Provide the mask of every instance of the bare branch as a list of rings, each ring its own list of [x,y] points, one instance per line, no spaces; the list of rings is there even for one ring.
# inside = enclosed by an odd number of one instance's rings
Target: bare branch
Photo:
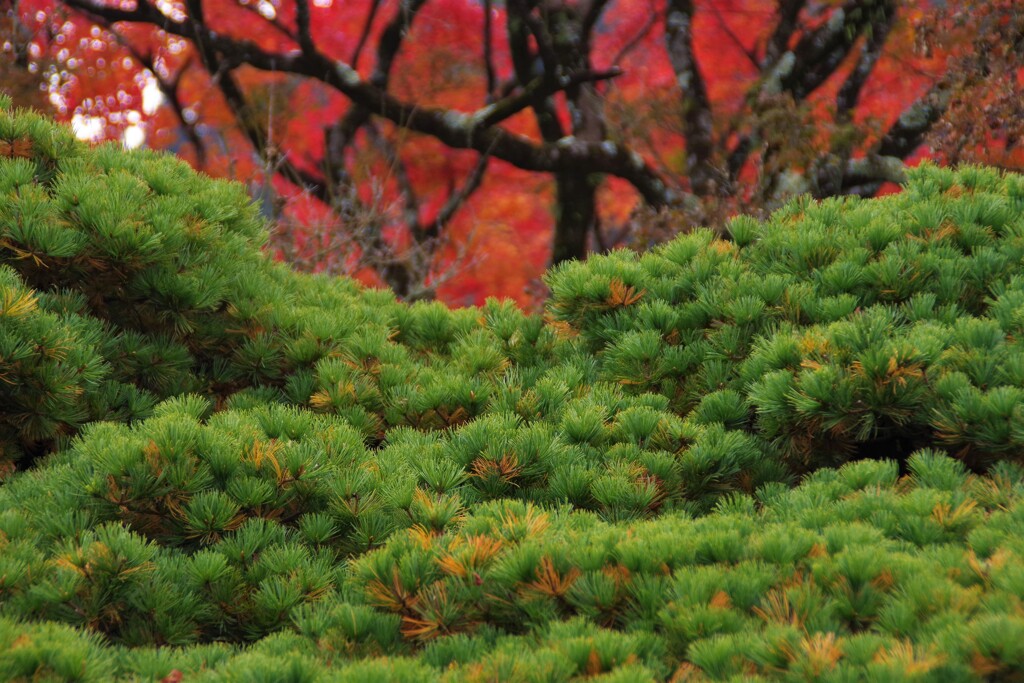
[[[395,146],[380,132],[376,126],[371,123],[365,126],[369,139],[381,151],[393,172],[401,193],[405,199],[403,212],[405,223],[410,226],[419,226],[419,201],[408,174],[407,168],[401,159]]]
[[[195,150],[197,164],[201,167],[205,164],[206,156],[206,146],[198,132],[195,123],[190,121],[179,96],[182,77],[188,69],[192,61],[191,55],[187,57],[176,73],[169,79],[160,75],[160,71],[155,65],[155,60],[152,54],[143,54],[134,44],[113,28],[109,28],[110,33],[118,44],[125,49],[140,66],[151,73],[165,100],[169,102],[189,141]]]
[[[251,107],[241,86],[232,73],[233,65],[223,61],[215,43],[210,40],[211,34],[200,29],[203,18],[202,0],[186,0],[191,19],[181,22],[182,27],[189,26],[195,31],[192,40],[214,84],[220,91],[240,128],[256,152],[264,161],[268,168],[273,168],[287,180],[298,187],[303,187],[322,200],[327,200],[327,188],[323,179],[300,170],[268,143],[269,127],[266,131],[251,115]],[[141,3],[136,9],[149,13],[156,11],[161,17],[168,18],[150,5]]]
[[[252,108],[242,88],[227,65],[220,62],[216,52],[210,51],[204,59],[214,84],[222,94],[238,125],[249,141],[253,148],[269,167],[274,167],[286,180],[299,187],[304,187],[319,199],[325,200],[329,197],[324,179],[310,174],[297,168],[270,143],[268,136],[270,128],[264,129],[252,115]]]
[[[196,152],[196,161],[199,168],[206,165],[206,146],[198,131],[194,121],[190,121],[186,108],[182,103],[180,96],[181,79],[187,67],[186,64],[169,83],[157,77],[158,86],[166,100],[170,102],[176,116],[181,123],[186,136]],[[154,70],[150,68],[151,73]]]
[[[754,68],[758,70],[761,66],[755,54],[751,49],[747,48],[725,20],[717,3],[709,3],[709,8],[714,15],[719,28],[726,34],[734,45],[747,59]]]
[[[497,88],[497,78],[493,58],[492,15],[492,8],[493,0],[483,0],[484,23],[483,30],[483,54],[486,77],[487,89],[487,95],[486,99],[487,103],[491,103],[496,94]]]
[[[370,6],[367,18],[365,22],[357,44],[350,59],[353,68],[357,68],[360,56],[366,44],[382,0],[372,0]]]
[[[282,24],[278,17],[270,19],[260,13],[259,5],[250,3],[245,4],[239,3],[239,7],[253,15],[254,20],[258,20],[272,27],[285,38],[293,41],[298,42],[297,34]]]
[[[490,160],[489,155],[484,154],[479,157],[477,162],[459,189],[451,193],[444,205],[433,220],[418,226],[414,234],[436,239],[466,201],[479,189],[485,176]]]
[[[619,68],[613,68],[606,71],[590,71],[577,73],[563,77],[556,83],[551,83],[548,79],[537,77],[518,93],[510,95],[477,111],[473,116],[477,126],[490,127],[507,119],[530,106],[538,100],[543,100],[561,90],[566,90],[584,83],[590,83],[613,79],[623,73]]]
[[[650,33],[656,24],[659,18],[659,14],[655,9],[652,1],[647,21],[645,23],[630,40],[624,44],[609,63],[614,66],[619,65],[624,58],[641,44],[641,43]]]
[[[414,19],[426,0],[403,0],[402,6],[383,31],[377,51],[377,61],[372,79],[373,83],[382,90],[386,90],[390,76],[390,72],[403,37],[411,27]],[[357,132],[371,120],[372,109],[354,102],[345,115],[330,129],[325,133],[325,163],[329,177],[336,178],[343,168],[345,151],[352,142]],[[379,0],[375,0],[360,40],[365,41],[377,11]],[[354,66],[362,47],[358,45],[352,62]]]

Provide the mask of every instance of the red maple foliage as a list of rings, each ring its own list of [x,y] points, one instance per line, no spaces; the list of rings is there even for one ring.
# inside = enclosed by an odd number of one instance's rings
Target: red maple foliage
[[[640,246],[695,223],[715,224],[736,211],[764,212],[795,192],[872,194],[893,190],[899,164],[932,153],[923,143],[930,132],[940,156],[1021,167],[1024,157],[1005,110],[1019,105],[1024,73],[1014,55],[1024,24],[1014,0],[975,1],[984,12],[941,11],[928,0],[512,0],[30,0],[18,0],[16,12],[33,69],[38,69],[57,113],[94,139],[119,139],[175,152],[206,172],[245,181],[277,229],[272,244],[278,255],[305,269],[348,273],[411,299],[436,296],[454,305],[474,304],[496,294],[531,306],[539,295],[538,278],[550,261],[623,244]],[[544,166],[472,139],[461,150],[415,118],[422,112],[478,114],[518,98],[524,105],[492,126],[550,156],[566,136],[592,144],[578,172],[545,156]],[[370,95],[359,102],[337,81],[349,66]],[[400,116],[373,106],[373,93],[409,105]],[[668,189],[637,181],[630,155],[639,155],[647,175]],[[591,173],[588,158],[606,164]]]

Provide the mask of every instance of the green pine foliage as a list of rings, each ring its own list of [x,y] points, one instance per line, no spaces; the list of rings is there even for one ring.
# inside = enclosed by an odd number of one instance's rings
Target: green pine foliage
[[[453,312],[436,303],[405,304],[348,280],[295,274],[261,254],[265,228],[241,187],[201,176],[168,156],[85,145],[41,116],[0,110],[0,681],[317,681],[1012,680],[1024,670],[1024,351],[1024,178],[979,168],[914,170],[904,193],[875,200],[797,200],[764,221],[734,218],[727,241],[699,230],[646,254],[616,252],[549,272],[552,295],[546,316],[528,316],[506,302]]]
[[[1024,357],[1018,350],[1024,292],[1024,179],[977,167],[955,171],[926,166],[915,171],[904,193],[872,201],[843,198],[795,201],[763,223],[742,216],[729,223],[730,242],[702,229],[642,256],[627,251],[564,266],[550,275],[552,318],[602,360],[599,376],[632,392],[656,392],[669,399],[669,409],[699,422],[714,422],[764,438],[770,455],[798,472],[859,457],[904,457],[917,448],[938,444],[978,468],[1021,452],[1023,434],[1019,399],[1024,380]]]
[[[0,264],[0,419],[0,478],[10,473],[15,462],[26,458],[69,435],[91,420],[127,420],[150,413],[155,401],[154,396],[132,384],[118,381],[113,375],[109,364],[97,349],[106,336],[99,320],[69,312],[77,297],[60,293],[42,293],[28,288],[18,274],[6,265]]]
[[[704,681],[754,678],[966,681],[1017,671],[1024,665],[1022,604],[1024,545],[1020,533],[1024,471],[1003,463],[988,477],[972,477],[956,459],[922,450],[908,460],[909,475],[901,477],[894,462],[862,461],[816,472],[795,489],[770,484],[750,496],[723,497],[713,512],[697,519],[679,511],[629,525],[601,520],[597,514],[506,500],[485,503],[435,529],[418,523],[393,532],[385,543],[348,563],[337,561],[334,544],[315,532],[316,524],[337,518],[336,512],[294,523],[248,519],[215,539],[210,534],[194,541],[200,549],[188,553],[77,509],[57,519],[61,501],[26,510],[23,497],[52,491],[64,468],[20,476],[4,488],[3,543],[4,612],[0,625],[0,671],[14,679],[44,672],[58,680],[102,680],[117,676],[162,677],[175,667],[201,680],[249,680],[260,669],[291,668],[287,680],[427,679],[464,680],[565,680],[601,674],[625,680],[663,680],[682,671]],[[254,646],[240,647],[237,639],[263,636]],[[195,504],[183,516],[200,514]]]

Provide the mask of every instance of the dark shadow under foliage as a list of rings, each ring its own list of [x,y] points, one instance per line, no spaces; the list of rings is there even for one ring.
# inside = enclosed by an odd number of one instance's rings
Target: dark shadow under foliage
[[[0,678],[6,680],[159,680],[177,669],[189,680],[567,680],[604,675],[603,680],[983,680],[1024,668],[1020,453],[1024,453],[1024,276],[1024,178],[979,168],[915,170],[904,193],[876,200],[795,201],[763,223],[736,217],[725,240],[697,231],[646,254],[621,252],[563,265],[548,275],[552,296],[546,317],[527,316],[505,302],[452,312],[438,304],[406,305],[349,281],[295,274],[261,254],[265,228],[240,187],[200,176],[172,157],[78,144],[70,132],[32,114],[2,111],[0,118]]]

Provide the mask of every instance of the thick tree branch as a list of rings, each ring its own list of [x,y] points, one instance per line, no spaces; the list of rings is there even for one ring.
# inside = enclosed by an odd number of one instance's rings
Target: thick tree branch
[[[752,149],[753,145],[753,141],[749,135],[743,135],[738,139],[736,144],[727,156],[726,163],[726,167],[730,183],[736,180]]]
[[[573,11],[567,6],[559,11],[550,13],[549,25],[557,37],[553,42],[560,64],[558,82],[564,86],[572,119],[573,134],[580,138],[594,141],[606,139],[603,99],[595,86],[603,78],[587,78],[587,74],[593,73],[590,58],[592,32],[609,0],[591,0],[582,3]],[[613,67],[607,75],[618,74],[618,69]]]
[[[534,64],[537,57],[530,48],[529,31],[524,17],[533,9],[525,0],[510,0],[506,3],[507,14],[506,25],[511,59],[514,73],[520,85],[524,86],[534,79]]]
[[[524,89],[536,80],[540,79],[550,82],[555,80],[555,58],[550,47],[546,48],[538,41],[539,53],[535,53],[530,46],[532,11],[535,4],[532,0],[508,0],[507,5],[507,31],[513,66],[517,79]],[[565,132],[558,118],[550,92],[544,93],[537,92],[531,104],[542,138],[549,142],[565,137]]]
[[[872,31],[874,25],[884,23],[895,8],[894,0],[850,0],[833,12],[823,24],[800,38],[792,49],[786,49],[796,31],[799,14],[806,4],[805,0],[779,0],[780,20],[767,46],[762,77],[748,95],[748,101],[786,94],[799,103],[831,77],[851,52],[858,35]],[[749,154],[760,144],[747,133],[739,137],[727,156],[727,165],[730,181],[735,181]],[[859,86],[855,77],[844,97],[849,98],[859,96]],[[873,67],[873,63],[863,63],[865,78]]]
[[[559,91],[572,89],[585,83],[592,83],[612,79],[622,74],[621,69],[613,68],[606,71],[594,72],[590,71],[578,72],[560,79],[555,84],[540,76],[527,84],[523,89],[477,111],[474,115],[478,126],[489,127],[497,124],[511,117],[529,107],[537,101],[547,99]]]
[[[297,41],[304,54],[312,55],[317,52],[310,30],[310,15],[307,0],[295,0],[296,9]]]
[[[790,40],[797,30],[799,13],[806,4],[806,0],[778,0],[778,22],[766,46],[762,66],[766,68],[774,65],[787,50]]]
[[[378,41],[377,62],[374,72],[369,79],[371,83],[380,88],[384,88],[389,78],[394,61],[400,49],[405,34],[409,31],[416,16],[427,0],[401,0],[395,17],[388,24],[383,31]]]
[[[892,156],[902,159],[907,157],[923,143],[925,137],[933,125],[949,107],[953,93],[946,82],[940,82],[935,85],[923,96],[903,112],[889,130],[878,146],[877,153],[882,156]]]
[[[872,155],[861,158],[847,160],[844,175],[844,180],[848,186],[857,186],[875,182],[891,182],[897,184],[902,184],[906,182],[906,167],[901,158],[890,156]]]
[[[787,168],[782,174],[786,196],[809,193],[818,198],[840,194],[852,194],[864,197],[873,196],[884,182],[903,184],[906,180],[906,167],[901,159],[894,157],[885,157],[872,154],[862,158],[841,161],[831,154],[810,173],[800,173]]]
[[[848,169],[843,184],[843,192],[867,197],[874,196],[886,181],[899,182],[892,174],[881,172],[887,169],[894,169],[897,161],[902,165],[902,161],[920,146],[933,125],[943,114],[949,106],[953,94],[947,83],[939,82],[900,115],[883,138],[873,153],[868,155],[867,160],[883,160],[885,165],[881,168],[869,165]]]
[[[778,82],[778,91],[791,93],[795,99],[799,101],[815,90],[836,71],[852,49],[857,36],[874,26],[885,22],[885,17],[894,11],[893,0],[851,0],[830,15],[824,24],[801,39],[791,52],[783,55],[779,63],[782,68],[776,71]],[[791,53],[792,57],[784,66],[782,62]]]
[[[543,64],[533,67],[541,66],[541,72],[549,77],[554,78],[559,75],[559,60],[553,42],[555,38],[552,34],[547,23],[540,17],[534,15],[532,10],[539,6],[542,14],[547,14],[548,8],[545,4],[536,2],[536,0],[510,0],[507,4],[508,14],[517,13],[521,16],[523,22],[536,42],[538,56]],[[559,4],[559,0],[553,4]]]
[[[492,8],[493,0],[483,0],[483,11],[484,15],[483,34],[483,56],[486,78],[487,98],[486,100],[488,104],[492,102],[497,90],[497,78],[493,58],[493,47]]]
[[[589,235],[595,232],[598,224],[597,191],[603,181],[602,175],[590,173],[564,173],[556,173],[556,227],[552,250],[551,264],[558,263],[563,260],[584,258],[587,252]],[[543,16],[545,20],[545,28],[552,36],[552,47],[557,64],[556,70],[557,78],[564,79],[567,73],[586,73],[592,68],[590,60],[592,32],[607,4],[607,0],[591,0],[574,6],[568,3],[552,1]],[[594,81],[588,81],[567,84],[565,91],[573,134],[578,139],[592,143],[608,140],[604,112],[604,103]]]
[[[668,53],[683,99],[683,131],[686,143],[687,171],[693,193],[701,197],[710,194],[714,186],[715,171],[712,164],[713,144],[713,118],[703,78],[700,71],[693,48],[692,21],[694,8],[692,0],[669,0],[666,28],[666,41]]]

